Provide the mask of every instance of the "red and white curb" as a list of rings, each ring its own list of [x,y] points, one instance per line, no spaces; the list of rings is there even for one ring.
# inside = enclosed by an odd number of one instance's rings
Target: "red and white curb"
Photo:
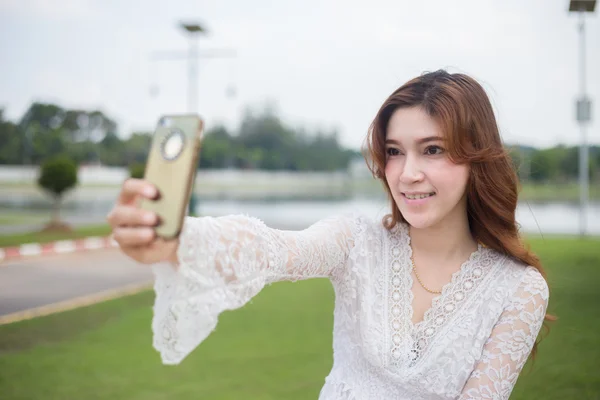
[[[24,257],[44,255],[72,253],[76,252],[103,249],[118,247],[117,242],[110,236],[106,237],[89,237],[81,239],[71,240],[65,240],[47,243],[29,243],[13,247],[0,248],[0,262]]]

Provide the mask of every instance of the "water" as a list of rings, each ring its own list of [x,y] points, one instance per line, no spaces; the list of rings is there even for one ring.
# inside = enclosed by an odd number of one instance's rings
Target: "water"
[[[253,201],[242,202],[238,201],[203,201],[197,208],[198,214],[218,216],[241,213],[256,217],[268,224],[274,224],[286,226],[306,226],[320,219],[334,214],[357,211],[373,218],[380,218],[389,213],[389,207],[384,200],[356,199],[349,199],[344,201],[293,201],[275,202]],[[519,203],[516,213],[516,218],[520,226],[520,230],[527,233],[548,234],[579,234],[579,210],[577,204],[554,202],[551,203]],[[600,203],[591,203],[588,209],[587,220],[587,232],[596,235],[600,235]]]
[[[322,218],[340,213],[356,211],[374,218],[381,218],[390,211],[384,198],[364,198],[356,197],[344,200],[337,199],[329,200],[292,200],[288,199],[270,200],[218,200],[200,199],[197,210],[198,214],[217,216],[242,213],[259,218],[269,225],[294,229],[307,226]],[[547,203],[530,203],[518,204],[516,216],[523,232],[542,234],[579,234],[579,209],[576,203],[553,202]],[[118,193],[118,189],[104,189],[75,196],[66,201],[61,214],[67,222],[78,224],[101,223],[105,222],[105,217],[112,207]],[[45,198],[14,192],[9,195],[0,194],[0,213],[15,210],[24,210],[37,213],[44,212],[50,208],[51,202]],[[600,235],[600,203],[590,203],[587,216],[587,233]],[[0,226],[1,233],[16,233],[20,227]],[[25,231],[32,227],[23,226],[21,230]]]

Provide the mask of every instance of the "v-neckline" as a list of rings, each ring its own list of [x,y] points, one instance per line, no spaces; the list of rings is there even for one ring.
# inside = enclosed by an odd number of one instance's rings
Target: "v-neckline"
[[[451,280],[442,289],[442,293],[436,296],[420,321],[413,323],[413,307],[414,295],[412,291],[413,282],[410,258],[412,252],[407,224],[399,223],[391,232],[387,264],[391,267],[387,272],[387,310],[385,314],[389,317],[388,328],[388,340],[391,357],[390,364],[396,368],[411,368],[417,365],[442,327],[454,318],[465,302],[472,294],[490,270],[493,251],[478,243],[478,247],[452,276]]]
[[[448,296],[456,285],[459,278],[474,264],[481,254],[484,247],[481,243],[477,242],[477,249],[471,252],[469,256],[454,273],[452,273],[450,281],[443,285],[441,292],[432,299],[431,304],[425,311],[421,320],[416,322],[413,321],[414,313],[414,295],[412,288],[414,284],[414,280],[412,274],[412,265],[410,260],[412,259],[412,252],[411,239],[408,226],[404,223],[399,223],[402,225],[403,233],[407,240],[401,242],[406,246],[406,252],[408,259],[407,277],[406,298],[408,299],[407,306],[409,310],[407,323],[409,324],[410,330],[413,334],[418,331],[421,326],[426,325],[432,315],[441,304],[442,300]]]

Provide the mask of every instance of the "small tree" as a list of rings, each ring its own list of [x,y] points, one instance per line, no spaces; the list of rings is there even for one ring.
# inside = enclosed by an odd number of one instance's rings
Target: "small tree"
[[[145,164],[143,163],[132,163],[129,167],[129,169],[130,177],[135,178],[141,179],[144,177],[145,171]]]
[[[77,165],[67,157],[63,156],[57,156],[47,160],[41,165],[38,183],[41,187],[53,197],[54,201],[52,220],[51,225],[55,226],[60,225],[60,210],[62,198],[65,192],[74,187],[77,183]]]

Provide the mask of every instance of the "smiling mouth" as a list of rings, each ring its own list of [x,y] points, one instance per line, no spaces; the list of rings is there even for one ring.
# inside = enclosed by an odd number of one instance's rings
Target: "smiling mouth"
[[[435,194],[435,192],[430,192],[432,193],[422,194],[413,195],[402,193],[402,194],[404,197],[410,200],[415,200],[422,199],[434,196]]]

